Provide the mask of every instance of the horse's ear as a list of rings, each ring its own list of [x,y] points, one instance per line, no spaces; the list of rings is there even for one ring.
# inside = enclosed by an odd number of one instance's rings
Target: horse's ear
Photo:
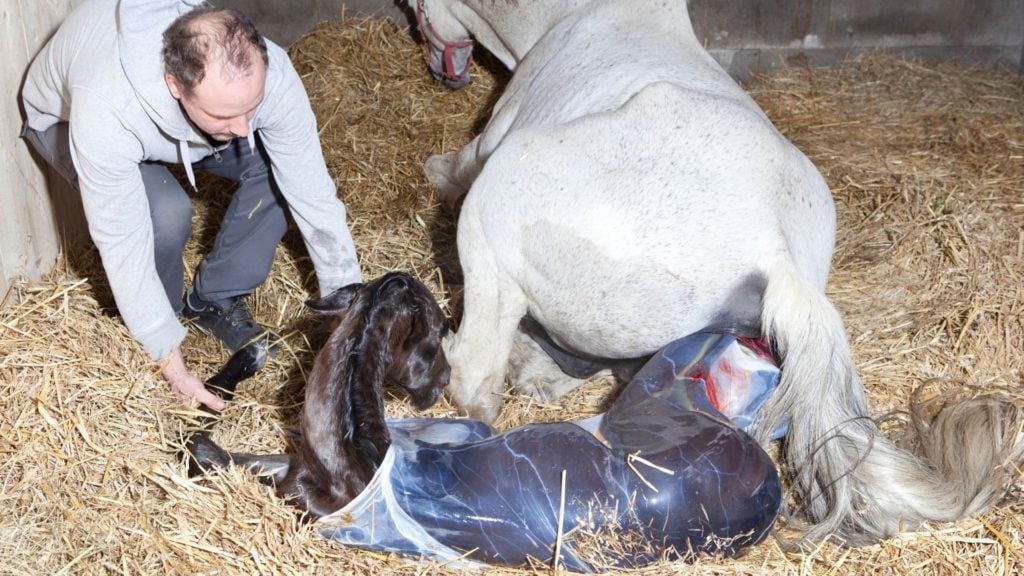
[[[320,298],[307,300],[305,305],[310,309],[321,314],[337,314],[343,312],[348,309],[355,297],[364,286],[362,283],[352,283],[337,289],[325,296]]]

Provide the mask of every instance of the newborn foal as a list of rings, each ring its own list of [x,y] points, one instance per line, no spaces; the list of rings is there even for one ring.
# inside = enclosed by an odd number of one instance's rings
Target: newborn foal
[[[205,430],[195,433],[187,443],[193,473],[238,463],[278,488],[278,494],[320,521],[321,534],[348,545],[427,557],[461,566],[479,566],[478,562],[523,565],[534,559],[581,571],[643,566],[664,558],[690,558],[699,553],[733,554],[762,540],[772,527],[782,499],[776,467],[757,442],[722,413],[713,399],[738,399],[733,414],[752,416],[777,383],[778,372],[766,352],[745,348],[731,335],[697,333],[667,345],[642,368],[603,415],[582,422],[530,423],[502,433],[477,420],[434,418],[385,420],[383,386],[391,382],[408,390],[417,409],[432,405],[449,379],[449,368],[439,344],[446,330],[443,315],[427,289],[406,275],[390,274],[368,285],[347,287],[308,305],[318,312],[337,315],[338,325],[317,357],[308,381],[295,453],[264,456],[229,453],[215,444]],[[257,359],[235,355],[210,382],[230,391],[237,380],[250,375]]]
[[[337,315],[336,328],[318,355],[306,385],[304,406],[294,453],[262,456],[229,453],[216,444],[205,430],[193,434],[186,443],[190,456],[190,474],[234,464],[246,467],[277,487],[278,494],[316,518],[340,509],[362,491],[380,463],[391,442],[383,405],[383,387],[389,383],[405,388],[417,410],[431,406],[449,380],[449,368],[439,344],[447,330],[445,317],[428,288],[405,273],[390,273],[370,283],[345,286],[323,298],[306,302],[309,308],[319,313]],[[212,380],[231,391],[238,380],[252,374],[232,367],[239,363],[234,356]]]

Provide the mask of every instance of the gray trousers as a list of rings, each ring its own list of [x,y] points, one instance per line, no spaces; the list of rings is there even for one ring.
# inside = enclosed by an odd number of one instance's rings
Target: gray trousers
[[[272,178],[267,155],[257,136],[256,154],[252,153],[246,139],[236,139],[224,150],[192,165],[196,171],[206,171],[239,183],[227,209],[211,250],[200,264],[194,277],[194,291],[201,300],[217,302],[250,293],[267,279],[273,261],[276,248],[287,229],[286,205]],[[165,164],[145,161],[139,167],[148,199],[153,226],[156,267],[170,302],[176,312],[181,312],[184,281],[183,251],[191,232],[192,201]],[[58,123],[42,133],[25,127],[22,135],[48,164],[79,191],[77,176],[70,155],[67,123]]]

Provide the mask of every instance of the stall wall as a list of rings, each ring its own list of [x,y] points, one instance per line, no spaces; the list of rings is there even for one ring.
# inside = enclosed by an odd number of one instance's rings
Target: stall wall
[[[781,65],[830,65],[868,49],[884,47],[905,56],[941,60],[957,58],[968,62],[1002,66],[1021,72],[1024,55],[1024,0],[689,0],[690,10],[696,32],[707,47],[732,74],[742,80],[754,72],[766,71]],[[289,44],[311,29],[318,20],[337,18],[344,8],[349,15],[375,14],[392,18],[404,25],[410,22],[404,2],[389,0],[293,0],[287,3],[268,0],[215,0],[224,5],[234,6],[252,15],[265,34],[281,44]]]
[[[882,46],[898,54],[937,59],[957,58],[1021,71],[1024,54],[1024,0],[691,0],[690,9],[698,35],[724,66],[738,79],[781,65],[829,65],[864,50]],[[63,18],[82,0],[1,0],[0,15],[0,83],[4,99],[0,129],[0,302],[15,278],[35,280],[51,268],[62,246],[72,247],[85,236],[76,197],[38,163],[18,137],[23,116],[17,98],[27,64]],[[393,0],[214,0],[215,4],[231,6],[250,14],[266,36],[286,46],[313,28],[317,21],[338,18],[343,12],[355,16],[375,15],[392,18],[402,25],[410,24],[408,11]]]
[[[18,98],[25,71],[31,59],[60,22],[81,0],[36,0],[31,2],[4,0],[0,10],[0,86],[3,100],[0,117],[0,274],[0,302],[15,279],[21,277],[32,280],[49,271],[56,259],[61,245],[61,235],[55,223],[54,211],[61,205],[51,202],[51,188],[47,180],[55,182],[35,161],[19,137],[23,117]],[[58,183],[52,189],[59,200],[68,198],[68,191]],[[69,233],[76,238],[82,234],[76,230]]]
[[[761,72],[780,66],[830,65],[866,50],[882,47],[902,56],[935,60],[959,59],[971,63],[1001,66],[1021,72],[1024,53],[1024,0],[691,0],[690,9],[695,28],[707,47],[734,76],[744,79],[751,72]]]

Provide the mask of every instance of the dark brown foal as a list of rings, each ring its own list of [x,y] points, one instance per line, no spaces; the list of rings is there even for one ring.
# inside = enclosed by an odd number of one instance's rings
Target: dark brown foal
[[[185,443],[190,455],[191,474],[235,464],[249,468],[277,487],[278,494],[316,518],[340,509],[364,489],[391,443],[385,417],[382,391],[387,384],[406,389],[415,407],[422,410],[436,402],[451,374],[440,345],[447,330],[446,318],[426,286],[405,273],[390,273],[370,283],[348,285],[323,298],[307,302],[307,306],[318,313],[337,316],[335,329],[317,356],[306,385],[304,406],[294,453],[262,456],[230,453],[215,444],[206,431],[197,432]],[[222,373],[236,362],[229,361]]]

